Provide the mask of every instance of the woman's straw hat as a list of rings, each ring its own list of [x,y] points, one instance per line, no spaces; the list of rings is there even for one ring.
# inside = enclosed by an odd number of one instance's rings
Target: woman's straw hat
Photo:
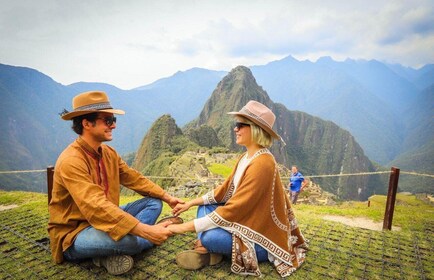
[[[274,124],[276,118],[273,112],[267,107],[261,103],[251,100],[238,112],[230,112],[226,114],[228,114],[240,116],[244,117],[248,119],[260,127],[268,133],[274,138],[281,140],[281,138],[272,128]]]

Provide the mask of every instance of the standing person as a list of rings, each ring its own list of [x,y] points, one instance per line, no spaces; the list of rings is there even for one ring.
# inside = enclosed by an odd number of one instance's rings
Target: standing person
[[[203,196],[194,199],[184,204],[178,204],[173,210],[173,214],[178,215],[193,206],[198,206],[197,218],[184,224],[168,225],[169,229],[177,234],[196,231],[198,235],[194,250],[190,250],[179,253],[176,258],[178,265],[186,269],[198,269],[206,265],[211,265],[219,263],[224,255],[232,257],[231,270],[235,273],[260,276],[258,262],[271,261],[281,276],[287,276],[294,272],[304,261],[307,246],[297,224],[288,198],[281,182],[276,161],[268,149],[272,145],[273,138],[280,139],[279,135],[272,129],[275,119],[273,112],[263,104],[255,101],[250,101],[238,112],[227,113],[235,116],[236,121],[234,130],[237,144],[245,147],[247,151],[240,158],[231,174],[222,185]]]
[[[113,109],[106,94],[99,91],[92,91],[79,94],[72,99],[73,111],[69,112],[65,110],[62,115],[63,120],[73,120],[72,129],[78,134],[78,138],[63,151],[56,162],[53,183],[52,197],[49,206],[49,216],[48,229],[53,260],[57,263],[92,258],[97,266],[104,266],[110,274],[118,275],[129,271],[134,264],[131,256],[152,247],[153,244],[160,245],[172,234],[167,228],[171,221],[153,225],[162,211],[162,201],[168,203],[172,208],[183,201],[168,194],[159,186],[128,166],[113,148],[103,143],[112,140],[112,130],[116,128],[116,118],[113,114],[125,114],[122,110]],[[120,191],[121,184],[144,196],[143,198],[119,207]]]
[[[304,178],[302,174],[298,171],[298,167],[294,164],[291,169],[290,182],[289,184],[290,190],[291,204],[296,204],[299,194],[302,188],[302,184],[305,179]]]

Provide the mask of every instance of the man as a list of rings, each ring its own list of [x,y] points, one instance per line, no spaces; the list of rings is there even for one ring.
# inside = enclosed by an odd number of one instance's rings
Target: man
[[[293,165],[291,169],[290,184],[289,183],[290,189],[291,204],[296,204],[298,197],[299,194],[302,188],[302,183],[304,179],[303,175],[299,172],[297,166]]]
[[[116,118],[114,114],[124,114],[123,110],[113,109],[106,94],[99,91],[92,91],[82,93],[73,98],[73,112],[64,110],[61,119],[73,121],[72,129],[80,136],[63,151],[56,162],[53,183],[52,197],[49,206],[49,216],[48,228],[52,257],[57,264],[63,261],[76,261],[90,257],[97,266],[104,266],[110,274],[118,275],[129,271],[133,265],[132,255],[161,244],[172,234],[166,227],[172,222],[168,221],[154,225],[162,209],[162,200],[172,208],[183,201],[168,194],[159,186],[128,166],[114,149],[102,142],[112,141],[112,130],[116,128]],[[120,184],[144,196],[143,198],[119,208]]]

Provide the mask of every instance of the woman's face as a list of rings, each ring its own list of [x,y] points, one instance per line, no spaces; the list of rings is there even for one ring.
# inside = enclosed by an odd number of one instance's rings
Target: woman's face
[[[251,137],[251,127],[248,125],[240,121],[237,121],[237,125],[235,126],[234,130],[236,137],[236,143],[239,145],[246,146],[250,145],[252,140]]]

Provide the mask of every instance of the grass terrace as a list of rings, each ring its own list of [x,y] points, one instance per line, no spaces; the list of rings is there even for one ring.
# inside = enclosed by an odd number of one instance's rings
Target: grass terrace
[[[398,194],[396,202],[393,224],[399,230],[389,231],[366,229],[363,220],[382,225],[386,200],[386,196],[374,196],[370,198],[369,208],[367,202],[345,202],[336,206],[295,205],[295,210],[302,231],[306,238],[311,241],[306,263],[289,279],[434,279],[434,207],[425,196]],[[241,277],[230,272],[230,260],[226,259],[221,263],[212,267],[206,267],[197,271],[189,271],[181,269],[176,265],[175,256],[179,252],[190,248],[195,234],[186,234],[173,237],[161,246],[152,249],[134,257],[135,266],[129,273],[117,277],[107,274],[104,268],[97,268],[89,260],[77,264],[67,263],[56,265],[51,261],[46,225],[48,220],[47,205],[47,196],[43,194],[24,192],[0,192],[0,279],[223,279],[242,279],[255,277]],[[264,279],[275,279],[280,277],[270,263],[261,263],[260,268]],[[195,217],[195,208],[181,215],[186,221]],[[125,196],[120,200],[124,203],[137,199],[137,196]],[[170,215],[170,209],[166,204],[161,217]],[[354,226],[349,226],[343,223],[348,220],[360,222]],[[337,217],[336,222],[324,218]]]

